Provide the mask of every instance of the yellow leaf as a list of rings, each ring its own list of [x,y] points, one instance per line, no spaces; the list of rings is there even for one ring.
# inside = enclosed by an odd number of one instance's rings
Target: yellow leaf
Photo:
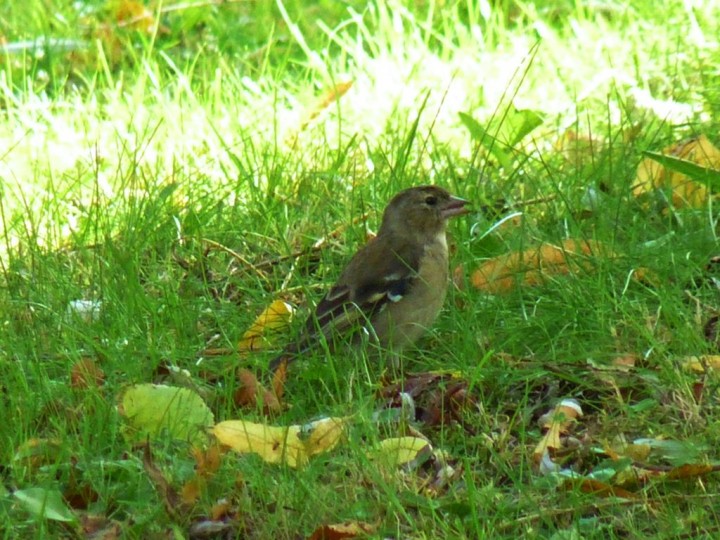
[[[259,315],[250,327],[244,334],[238,345],[239,352],[248,352],[262,349],[265,345],[264,338],[269,330],[284,328],[287,324],[293,312],[293,308],[287,303],[281,300],[275,300]]]
[[[509,291],[518,283],[531,286],[539,284],[552,275],[568,274],[581,268],[587,269],[589,265],[586,257],[600,253],[608,253],[607,249],[598,242],[571,239],[567,239],[559,246],[545,244],[520,252],[506,254],[487,261],[474,271],[471,277],[473,287],[495,294]]]
[[[307,540],[338,540],[356,538],[360,537],[365,538],[372,534],[375,530],[374,526],[370,524],[362,522],[344,522],[346,523],[328,524],[322,525],[315,530]]]
[[[127,27],[137,31],[151,33],[155,25],[155,19],[152,13],[142,2],[135,0],[121,0],[116,3],[116,11],[115,15],[119,26]]]
[[[635,197],[655,190],[665,188],[672,188],[672,203],[675,208],[686,206],[697,208],[703,206],[710,193],[706,185],[690,180],[686,175],[668,169],[656,161],[649,158],[644,158],[637,167],[636,177],[632,192]],[[720,170],[720,151],[709,141],[705,135],[700,135],[699,137],[671,145],[662,150],[662,153],[668,155],[691,162],[706,168]]]
[[[669,471],[667,477],[669,480],[693,478],[706,475],[713,472],[717,472],[720,468],[720,467],[706,464],[686,464],[676,467]]]
[[[308,424],[283,427],[277,427],[240,420],[231,420],[218,423],[211,430],[219,442],[239,453],[255,453],[268,463],[284,463],[292,467],[302,466],[313,456],[333,449],[339,442],[344,433],[345,418],[326,418]]]
[[[426,448],[431,446],[425,439],[418,437],[407,436],[384,439],[372,453],[370,457],[390,466],[397,467],[410,462],[416,458],[420,452]]]
[[[716,371],[720,370],[720,355],[702,355],[700,356],[691,356],[682,361],[682,365],[685,369],[699,373],[704,373],[708,371]]]

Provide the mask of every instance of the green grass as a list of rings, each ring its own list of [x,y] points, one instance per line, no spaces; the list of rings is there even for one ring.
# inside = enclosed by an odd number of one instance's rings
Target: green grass
[[[642,154],[700,134],[717,140],[720,12],[714,3],[568,2],[284,2],[230,3],[169,11],[158,16],[163,28],[149,35],[116,26],[112,9],[100,3],[61,3],[54,11],[34,0],[0,6],[0,35],[7,44],[0,58],[0,410],[0,531],[4,538],[82,537],[78,524],[34,517],[11,493],[37,487],[70,495],[80,486],[93,495],[86,502],[66,501],[76,519],[91,514],[113,519],[130,539],[184,534],[223,497],[236,509],[238,537],[295,539],[324,524],[355,520],[372,523],[379,537],[712,538],[718,531],[716,475],[636,485],[631,502],[559,487],[559,478],[536,471],[531,455],[542,434],[536,420],[563,398],[577,398],[585,413],[572,432],[579,442],[567,465],[583,476],[612,466],[598,451],[623,439],[667,439],[684,444],[676,461],[661,453],[646,460],[656,465],[718,463],[719,417],[716,375],[703,378],[681,368],[684,357],[715,352],[702,330],[717,305],[717,291],[703,268],[717,251],[715,204],[669,211],[633,198],[630,191]],[[404,434],[402,427],[373,422],[382,366],[313,358],[294,365],[286,389],[287,412],[271,421],[233,405],[236,366],[263,373],[271,354],[206,356],[206,348],[233,348],[259,313],[278,296],[300,306],[300,319],[378,222],[383,205],[401,188],[424,183],[441,184],[481,208],[502,199],[523,216],[485,234],[503,216],[479,211],[452,223],[453,268],[462,262],[466,278],[484,259],[572,237],[599,241],[608,248],[576,272],[496,296],[469,287],[452,291],[437,325],[403,361],[412,372],[447,369],[461,373],[481,406],[466,414],[467,427],[417,428],[445,453],[459,475],[434,497],[418,487],[421,473],[389,473],[367,458],[367,450],[380,439]],[[192,510],[176,514],[167,510],[142,465],[142,453],[125,440],[116,404],[124,388],[140,383],[188,384],[166,373],[166,364],[185,368],[219,421],[240,418],[279,425],[302,424],[323,415],[351,416],[347,442],[298,470],[267,464],[256,456],[226,456]],[[156,464],[176,489],[192,476],[194,462],[188,445],[159,438],[151,443]],[[513,108],[537,112],[543,122],[502,154],[491,138],[509,137],[520,118]],[[84,358],[94,359],[106,376],[101,388],[72,388],[71,367]],[[72,52],[51,44],[42,52],[7,46],[39,38],[75,40]],[[557,144],[567,129],[594,142],[568,158]],[[102,302],[98,318],[85,321],[67,309],[79,299]],[[353,88],[303,125],[333,86],[349,80]],[[627,374],[601,370],[624,353],[640,358]],[[45,440],[34,463],[22,458],[33,439]],[[471,132],[457,113],[467,113],[483,130]],[[639,267],[651,271],[650,283],[632,278]],[[328,236],[323,249],[310,249],[319,238]]]

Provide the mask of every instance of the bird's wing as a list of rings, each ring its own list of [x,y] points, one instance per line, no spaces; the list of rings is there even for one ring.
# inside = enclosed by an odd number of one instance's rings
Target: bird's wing
[[[342,336],[353,330],[353,326],[372,318],[376,314],[383,310],[388,303],[400,301],[411,289],[416,279],[423,246],[415,246],[409,243],[398,243],[387,237],[378,237],[363,248],[354,256],[335,284],[317,306],[314,314],[308,318],[305,329],[299,340],[287,347],[283,354],[271,363],[272,368],[311,348],[318,340],[320,336],[331,342],[335,336]]]

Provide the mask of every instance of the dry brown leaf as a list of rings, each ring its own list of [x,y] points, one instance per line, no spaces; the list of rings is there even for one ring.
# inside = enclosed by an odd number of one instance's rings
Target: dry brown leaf
[[[234,402],[238,407],[245,408],[257,408],[261,405],[264,413],[268,414],[282,411],[282,406],[274,391],[268,390],[259,382],[254,374],[245,368],[239,368],[237,374],[238,382],[238,386],[234,393]]]
[[[536,447],[533,453],[533,459],[536,465],[540,464],[546,454],[551,456],[553,452],[559,450],[562,446],[561,435],[565,435],[569,432],[570,428],[583,414],[580,406],[575,399],[564,399],[555,407],[550,411],[541,417],[540,422],[541,427],[547,431]]]
[[[710,473],[719,471],[720,467],[716,466],[701,464],[685,464],[674,468],[668,472],[667,477],[668,480],[683,479],[692,478],[705,475]]]
[[[634,353],[628,353],[617,357],[612,360],[611,365],[616,368],[622,371],[631,371],[635,366],[639,359],[640,359],[638,355]]]
[[[62,457],[65,444],[63,440],[58,438],[30,438],[21,444],[17,449],[13,457],[13,461],[34,470],[46,465],[58,462]]]
[[[195,475],[186,482],[183,485],[180,492],[180,498],[183,504],[189,507],[193,506],[197,501],[205,488],[207,482],[205,478]]]
[[[651,158],[644,158],[638,166],[635,182],[632,189],[633,195],[637,197],[649,192],[659,189],[672,188],[672,203],[675,208],[680,208],[686,206],[697,208],[703,206],[709,197],[710,192],[706,186],[690,179],[686,175],[670,170]],[[663,149],[661,153],[691,162],[706,168],[720,170],[720,151],[708,139],[704,134],[699,137],[677,143]]]
[[[99,493],[93,488],[92,483],[84,479],[82,471],[78,468],[76,464],[72,462],[69,472],[67,482],[62,491],[63,498],[70,508],[77,510],[86,510],[92,504],[98,501],[100,497]]]
[[[374,533],[375,529],[371,524],[360,522],[347,522],[339,524],[332,524],[322,525],[315,530],[307,540],[339,540],[365,537]]]
[[[437,426],[457,422],[462,422],[466,413],[477,410],[477,399],[469,390],[469,382],[456,373],[446,372],[426,372],[408,374],[404,379],[384,384],[378,392],[381,397],[388,400],[386,408],[401,408],[405,406],[403,396],[408,396],[414,401],[415,420],[429,426]]]
[[[474,287],[493,294],[503,293],[512,290],[518,283],[531,286],[541,284],[550,276],[570,273],[581,268],[587,269],[591,267],[586,258],[601,252],[607,256],[612,256],[611,251],[598,242],[572,239],[566,239],[560,247],[552,244],[545,244],[520,252],[506,254],[487,261],[472,273],[471,280]]]
[[[208,479],[212,477],[217,471],[221,464],[223,451],[219,444],[214,444],[205,449],[195,446],[191,447],[191,452],[196,463],[194,476],[183,485],[180,495],[182,502],[189,507],[195,504],[205,488]]]
[[[102,369],[98,367],[93,358],[86,357],[73,364],[71,369],[70,380],[72,388],[81,389],[97,388],[103,385],[105,375]]]
[[[584,493],[593,494],[604,497],[618,497],[628,499],[636,499],[637,495],[623,488],[605,483],[594,479],[586,478],[570,478],[564,481],[563,486],[567,489],[573,489],[578,488]]]
[[[110,519],[104,516],[94,515],[80,514],[79,520],[79,524],[83,536],[82,537],[89,540],[115,540],[122,538],[122,528],[119,522]]]
[[[235,510],[231,503],[228,499],[221,499],[214,504],[211,509],[210,513],[210,517],[213,521],[217,521],[225,519],[231,517]]]
[[[273,395],[277,398],[278,402],[281,400],[284,394],[284,387],[287,380],[288,366],[288,362],[282,362],[277,368],[273,374],[272,383],[272,389]]]
[[[262,350],[266,345],[265,338],[269,330],[275,330],[285,328],[293,312],[293,308],[287,303],[279,299],[272,302],[256,319],[250,327],[244,334],[238,345],[238,350],[241,354],[253,351]]]

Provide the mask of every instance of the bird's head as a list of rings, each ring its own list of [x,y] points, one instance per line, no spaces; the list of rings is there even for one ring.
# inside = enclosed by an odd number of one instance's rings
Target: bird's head
[[[421,186],[404,190],[397,194],[390,202],[385,210],[379,234],[392,233],[417,234],[427,237],[434,237],[445,230],[448,219],[452,217],[468,213],[468,201],[452,195],[444,189],[437,186]]]

